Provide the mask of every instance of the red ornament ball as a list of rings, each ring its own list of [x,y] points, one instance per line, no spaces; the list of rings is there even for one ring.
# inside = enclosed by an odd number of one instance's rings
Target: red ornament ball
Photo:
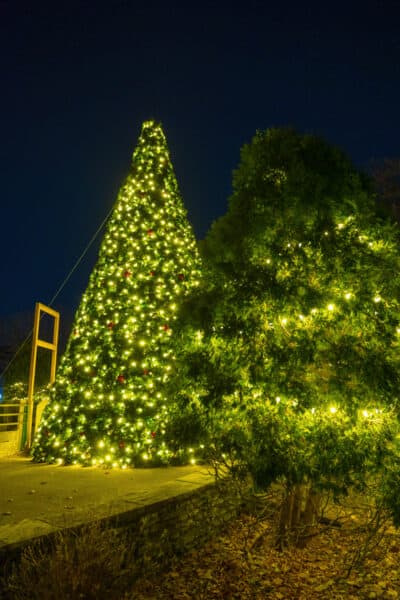
[[[131,271],[127,270],[125,270],[123,274],[125,278],[129,278],[132,274]]]
[[[166,324],[163,325],[163,330],[166,331],[167,331],[171,328]]]
[[[149,375],[149,371],[148,369],[144,369],[143,371],[143,375],[145,375],[145,376]]]
[[[147,231],[147,235],[151,237],[154,233],[154,230],[152,229],[148,229]]]
[[[155,276],[155,271],[151,270],[153,271],[150,271],[150,275],[153,276]]]
[[[112,330],[115,326],[115,323],[111,321],[111,323],[110,321],[107,325],[108,329]]]
[[[122,449],[125,448],[126,445],[124,441],[120,441],[119,443],[119,447]]]
[[[151,437],[154,439],[156,436],[156,432],[152,431],[154,432],[151,432]]]
[[[118,374],[117,381],[120,383],[124,383],[126,380],[125,376],[121,374],[119,376]]]
[[[183,281],[185,277],[184,274],[180,273],[179,275],[178,273],[178,279],[181,281]]]

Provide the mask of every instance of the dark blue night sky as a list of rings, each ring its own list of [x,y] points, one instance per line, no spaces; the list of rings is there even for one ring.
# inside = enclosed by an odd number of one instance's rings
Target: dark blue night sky
[[[224,213],[230,190],[232,169],[238,164],[240,147],[259,129],[290,124],[303,131],[320,134],[344,149],[360,167],[372,158],[400,156],[400,5],[399,1],[329,2],[206,1],[198,2],[69,1],[63,2],[0,0],[1,88],[1,135],[0,318],[32,309],[36,300],[47,304],[114,203],[118,189],[125,178],[143,119],[155,118],[163,123],[185,204],[198,237],[203,237],[213,220]],[[96,257],[96,243],[54,304],[67,311],[76,307]]]

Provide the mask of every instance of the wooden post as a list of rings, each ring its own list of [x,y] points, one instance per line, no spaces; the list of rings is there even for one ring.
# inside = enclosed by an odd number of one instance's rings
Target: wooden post
[[[33,401],[35,381],[37,357],[37,350],[39,346],[52,351],[50,374],[50,383],[53,383],[55,379],[59,330],[59,322],[60,316],[58,312],[41,303],[36,303],[35,310],[32,344],[29,378],[28,389],[28,410],[27,433],[27,448],[30,449],[32,444],[32,430],[34,405]],[[39,339],[39,335],[41,312],[47,313],[54,318],[53,338],[52,342],[47,342],[43,340]]]

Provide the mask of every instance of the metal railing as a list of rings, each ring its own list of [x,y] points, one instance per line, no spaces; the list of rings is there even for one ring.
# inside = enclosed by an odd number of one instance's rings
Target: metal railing
[[[15,449],[18,450],[22,449],[22,444],[25,443],[26,433],[27,403],[26,400],[19,403],[0,403],[0,434],[7,435],[8,432],[15,441]]]
[[[1,403],[0,406],[0,430],[4,431],[16,431],[20,422],[21,407],[23,403],[19,403],[5,404]]]

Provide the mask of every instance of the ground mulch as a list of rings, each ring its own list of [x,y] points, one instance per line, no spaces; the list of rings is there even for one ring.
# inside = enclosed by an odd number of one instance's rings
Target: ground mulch
[[[400,600],[400,530],[396,530],[389,521],[384,521],[372,536],[371,529],[376,522],[371,520],[371,507],[358,498],[354,498],[344,506],[331,503],[326,506],[325,517],[303,549],[292,547],[281,551],[276,548],[276,511],[260,512],[242,515],[219,537],[198,550],[188,554],[175,563],[169,571],[157,576],[139,580],[125,598],[131,600],[185,600],[189,599],[204,600],[236,599],[245,600],[344,600],[365,599]]]

